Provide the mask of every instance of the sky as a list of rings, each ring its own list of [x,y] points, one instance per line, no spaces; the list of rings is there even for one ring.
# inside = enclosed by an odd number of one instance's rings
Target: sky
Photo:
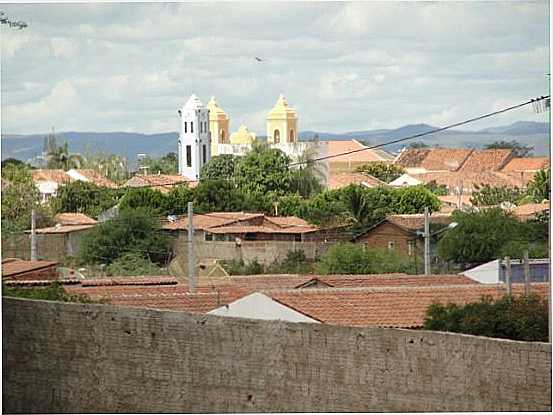
[[[12,19],[26,21],[28,28],[20,30],[1,24],[1,129],[3,134],[45,133],[54,126],[57,131],[121,131],[151,133],[178,131],[178,110],[193,92],[206,104],[213,95],[229,116],[233,132],[243,123],[258,134],[265,134],[265,118],[281,92],[299,115],[299,131],[340,132],[393,128],[421,122],[440,127],[549,93],[549,1],[389,2],[245,2],[160,3],[2,4],[0,8]],[[545,121],[528,107],[465,127],[472,130],[524,120]]]

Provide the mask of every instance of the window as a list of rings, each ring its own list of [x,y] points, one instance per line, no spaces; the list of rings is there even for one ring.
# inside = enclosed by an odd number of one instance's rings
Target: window
[[[389,241],[388,244],[388,249],[389,251],[393,251],[395,248],[395,241]]]
[[[244,239],[247,240],[249,240],[250,241],[258,239],[255,237],[257,236],[256,233],[247,233],[244,235]]]
[[[278,129],[277,128],[274,132],[273,139],[274,137],[274,142],[275,144],[280,142],[280,133]]]
[[[292,128],[290,131],[290,142],[294,142],[295,140],[294,134],[294,130]]]
[[[187,167],[192,167],[192,158],[191,147],[192,146],[188,145],[186,147],[186,163]]]
[[[414,252],[415,245],[415,241],[409,241],[408,244],[408,256],[412,256]]]
[[[205,235],[205,241],[212,241],[213,239],[213,234],[207,232],[203,235]]]
[[[204,144],[202,147],[203,164],[207,163],[206,162],[207,156],[206,148],[206,145]]]
[[[220,130],[220,141],[221,143],[225,143],[225,132],[224,130]]]
[[[191,120],[190,125],[190,132],[193,133],[194,132],[193,127],[193,123]]]
[[[184,125],[184,132],[187,133],[187,124],[188,124],[185,120]]]

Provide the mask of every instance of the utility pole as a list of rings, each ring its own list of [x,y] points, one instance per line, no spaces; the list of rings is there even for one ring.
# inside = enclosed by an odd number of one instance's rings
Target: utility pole
[[[193,215],[193,203],[188,201],[188,284],[189,292],[193,294],[195,293],[195,269],[194,246],[194,238]]]
[[[524,291],[526,297],[530,294],[530,281],[529,258],[529,254],[527,249],[525,249],[524,252],[524,257],[523,261],[524,261],[523,267],[524,273]]]
[[[512,279],[511,262],[511,260],[509,256],[505,256],[506,276],[505,274],[506,279],[507,295],[510,296],[512,295],[512,287],[511,283]]]
[[[430,264],[430,240],[429,217],[429,212],[428,207],[425,207],[424,216],[424,275],[431,275]]]
[[[36,228],[36,210],[32,208],[31,217],[31,261],[36,261],[37,259],[37,249]]]

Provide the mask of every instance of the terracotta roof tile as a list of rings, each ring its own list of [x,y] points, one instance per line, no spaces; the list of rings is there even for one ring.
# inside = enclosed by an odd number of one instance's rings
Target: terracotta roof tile
[[[410,168],[421,167],[421,165],[424,160],[430,152],[431,149],[404,149],[398,156],[395,160],[394,163],[406,168]]]
[[[424,214],[405,214],[399,215],[388,215],[385,220],[407,230],[414,231],[424,228]],[[451,214],[447,213],[434,213],[430,215],[430,223],[435,223],[448,224],[452,222]]]
[[[267,290],[262,292],[274,300],[303,314],[326,324],[363,327],[368,326],[409,328],[422,327],[428,306],[435,302],[463,304],[478,301],[485,295],[489,295],[495,298],[499,298],[506,294],[505,286],[501,284],[494,285],[474,284],[465,284],[461,285],[450,285],[414,287],[344,288],[334,288],[291,290]],[[541,283],[533,283],[530,291],[546,296],[549,292],[547,284]],[[513,295],[521,295],[524,291],[524,284],[513,284]]]
[[[16,260],[10,260],[6,261],[2,261],[1,267],[2,269],[2,277],[15,277],[19,274],[40,270],[45,268],[57,266],[59,262],[49,261],[38,261]]]
[[[462,166],[459,171],[472,173],[477,172],[488,172],[501,170],[513,156],[513,150],[509,149],[491,149],[489,150],[485,150],[473,151]]]
[[[471,149],[437,148],[433,148],[427,154],[418,167],[422,167],[429,171],[455,171],[459,169],[467,159],[473,150]]]
[[[179,175],[170,175],[155,174],[151,175],[136,175],[127,181],[124,186],[133,187],[149,187],[155,190],[158,190],[165,194],[170,191],[172,187],[182,184],[187,184],[191,187],[195,187],[196,182],[189,180],[183,176]]]
[[[456,189],[462,183],[465,191],[474,191],[476,186],[485,185],[489,185],[495,187],[520,187],[525,185],[533,178],[533,173],[525,174],[523,177],[514,173],[506,173],[495,171],[482,171],[472,172],[463,170],[455,172],[432,172],[413,174],[409,174],[414,178],[424,183],[436,182],[439,185],[444,185],[451,189]]]
[[[508,162],[505,166],[501,171],[504,172],[534,171],[537,171],[541,169],[549,166],[550,162],[549,158],[545,157],[526,157],[524,158],[514,158]]]
[[[101,187],[105,187],[115,189],[119,186],[114,182],[105,177],[92,169],[75,169],[76,172],[89,180],[89,182]]]
[[[193,224],[195,230],[203,230],[214,227],[228,225],[238,222],[260,219],[264,217],[264,214],[260,213],[228,212],[213,212],[215,213],[201,214],[193,214]],[[188,217],[184,215],[179,217],[174,222],[163,222],[162,228],[168,230],[184,230],[188,229]]]
[[[244,225],[238,226],[231,225],[229,226],[223,226],[213,227],[208,229],[209,233],[218,234],[240,234],[251,233],[274,234],[300,234],[318,231],[320,229],[315,226],[289,226],[282,228],[255,225],[245,226]]]
[[[369,287],[392,286],[407,286],[448,285],[475,284],[474,280],[463,275],[454,274],[450,275],[419,275],[397,274],[371,274],[367,275],[326,275],[318,276],[314,278],[332,287],[340,288],[353,287]]]
[[[534,216],[538,213],[546,211],[549,211],[550,207],[549,201],[544,203],[531,203],[518,206],[510,211],[515,216],[522,218],[529,218]]]
[[[34,182],[49,181],[54,182],[58,184],[62,184],[71,181],[73,179],[62,170],[60,169],[37,169],[35,170],[31,170],[32,177]]]
[[[456,208],[459,200],[459,196],[457,195],[444,195],[442,196],[438,196],[438,199],[444,204],[452,205]],[[471,197],[470,195],[463,195],[465,194],[461,195],[461,204],[464,205],[468,206],[472,206]]]
[[[267,222],[272,223],[280,227],[284,228],[292,226],[312,226],[308,222],[300,218],[294,216],[280,217],[273,217],[265,216],[264,219]]]
[[[375,187],[384,186],[388,184],[370,175],[361,173],[331,173],[328,179],[328,183],[327,187],[332,190],[341,188],[353,184],[363,184],[369,187]]]
[[[97,223],[97,221],[82,213],[59,213],[54,216],[54,220],[58,223],[62,225],[93,225]]]
[[[394,158],[390,155],[385,152],[379,152],[371,150],[366,150],[346,155],[335,157],[331,159],[331,162],[346,162],[350,161],[355,162],[390,161]],[[326,141],[328,144],[328,155],[338,154],[354,150],[359,150],[367,147],[356,140],[332,140]]]
[[[89,279],[81,280],[81,286],[84,287],[107,286],[117,286],[140,285],[168,285],[177,284],[178,280],[172,276],[150,276],[138,277],[132,276],[134,277],[115,277],[111,278]]]
[[[81,231],[93,228],[96,225],[62,225],[58,226],[36,229],[36,234],[62,234]],[[30,233],[30,230],[26,230],[25,233]]]

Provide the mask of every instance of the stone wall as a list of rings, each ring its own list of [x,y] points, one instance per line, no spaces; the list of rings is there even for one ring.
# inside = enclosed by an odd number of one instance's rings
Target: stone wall
[[[509,341],[454,334],[393,329],[336,327],[318,324],[260,321],[92,304],[75,304],[5,298],[3,302],[3,412],[132,412],[196,412],[328,412],[551,411],[551,345]]]

